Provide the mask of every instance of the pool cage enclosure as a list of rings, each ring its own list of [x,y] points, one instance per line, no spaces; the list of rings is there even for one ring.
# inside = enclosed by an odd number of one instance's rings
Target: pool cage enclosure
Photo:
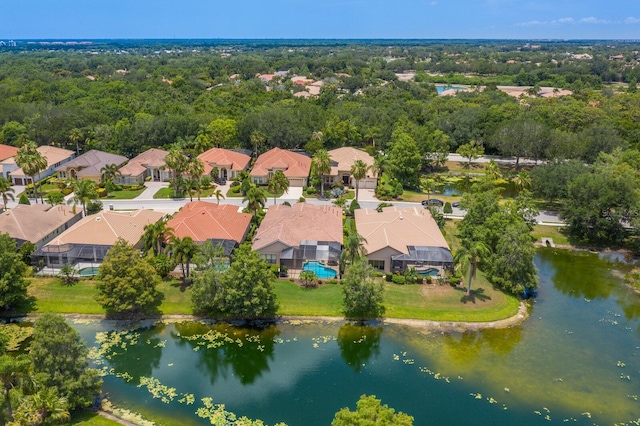
[[[59,245],[46,245],[34,252],[32,256],[32,264],[36,267],[39,272],[44,273],[58,274],[60,269],[66,265],[71,265],[78,269],[93,267],[97,267],[102,263],[107,252],[113,245],[79,244],[70,243]]]
[[[451,253],[448,249],[442,247],[420,246],[406,246],[409,253],[392,256],[391,269],[392,272],[401,272],[407,269],[414,268],[418,270],[434,267],[440,269],[452,270],[454,265],[453,257]]]
[[[280,255],[280,265],[290,269],[298,270],[302,269],[305,262],[310,261],[316,261],[321,262],[328,266],[338,266],[341,254],[342,248],[341,244],[336,242],[321,241],[303,240],[298,247],[293,247],[283,250]]]

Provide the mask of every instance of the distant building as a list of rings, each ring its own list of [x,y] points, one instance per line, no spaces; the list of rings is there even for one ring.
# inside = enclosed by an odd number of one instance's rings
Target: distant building
[[[0,144],[0,177],[9,178],[9,173],[13,164],[14,169],[17,167],[11,158],[18,152],[18,148],[12,146]],[[10,158],[11,160],[7,162],[7,166],[5,168],[5,161],[9,160]]]
[[[128,159],[124,156],[105,152],[97,150],[90,150],[56,168],[57,178],[64,179],[76,179],[80,180],[85,179],[91,180],[97,183],[101,181],[101,169],[107,165],[114,164],[118,167],[125,163]]]
[[[121,176],[116,180],[120,184],[141,184],[150,176],[152,181],[161,181],[170,180],[173,176],[172,171],[166,168],[166,164],[164,160],[168,152],[160,149],[152,148],[140,154],[119,169]]]
[[[199,155],[198,158],[204,162],[204,174],[209,176],[214,169],[218,170],[217,175],[213,178],[228,179],[237,178],[238,172],[248,169],[251,159],[250,155],[238,151],[221,148],[212,148]]]
[[[351,168],[356,160],[362,160],[369,168],[365,178],[361,179],[359,183],[359,188],[370,189],[375,189],[377,185],[377,180],[370,168],[374,165],[374,158],[366,152],[352,147],[343,147],[328,151],[329,155],[332,160],[332,165],[330,174],[325,177],[326,183],[331,184],[340,182],[353,188],[355,187],[355,181],[351,175]]]
[[[71,160],[75,157],[75,152],[69,150],[51,146],[38,146],[37,151],[43,155],[47,162],[47,168],[34,177],[37,182],[55,173],[55,169]],[[26,185],[32,183],[31,176],[26,176],[21,168],[19,168],[15,162],[15,158],[12,158],[4,164],[5,171],[9,173],[14,185]],[[12,170],[7,170],[8,167]]]
[[[274,148],[259,156],[254,165],[250,173],[252,181],[257,184],[266,184],[270,176],[278,170],[282,171],[288,179],[291,187],[302,187],[307,186],[311,163],[311,158],[302,154],[278,148]]]

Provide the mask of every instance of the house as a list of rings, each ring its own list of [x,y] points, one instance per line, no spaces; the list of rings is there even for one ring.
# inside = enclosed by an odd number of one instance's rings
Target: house
[[[17,206],[0,214],[0,233],[7,233],[10,237],[14,239],[19,247],[26,242],[32,242],[38,249],[58,235],[80,220],[82,216],[82,210],[74,211],[74,207],[61,205],[53,206],[44,204],[24,205],[18,204]]]
[[[361,160],[369,167],[365,178],[361,179],[359,183],[359,188],[370,189],[375,189],[377,185],[377,179],[371,169],[374,163],[374,158],[364,151],[351,147],[343,147],[329,151],[328,153],[332,161],[331,174],[325,177],[327,183],[332,184],[336,182],[340,182],[353,188],[356,182],[351,175],[351,168],[356,160]]]
[[[5,160],[11,159],[18,152],[18,148],[8,145],[0,144],[0,177],[8,178],[10,165],[7,166],[5,171]],[[10,162],[8,164],[11,164],[11,160]]]
[[[250,164],[251,158],[249,154],[239,151],[221,148],[212,148],[199,155],[198,158],[204,162],[204,175],[210,175],[213,170],[217,168],[217,175],[212,177],[219,179],[229,179],[236,178],[238,173],[243,170],[247,170]]]
[[[338,207],[325,205],[314,205],[306,203],[298,203],[292,206],[282,205],[270,206],[252,241],[253,250],[259,251],[261,257],[271,264],[285,266],[289,269],[302,269],[305,262],[310,261],[322,262],[327,266],[337,267],[342,249],[343,237],[342,210]]]
[[[357,232],[365,239],[364,246],[367,251],[368,261],[375,269],[386,272],[401,272],[408,268],[413,267],[420,271],[437,269],[440,274],[445,270],[453,267],[453,259],[449,246],[428,209],[416,207],[408,208],[399,208],[394,206],[384,208],[379,212],[373,209],[355,209],[355,221]]]
[[[37,182],[55,173],[56,168],[66,163],[75,157],[75,152],[66,149],[50,146],[38,146],[37,151],[47,160],[47,165],[45,169],[34,177]],[[31,176],[25,175],[21,168],[19,168],[15,162],[15,156],[6,161],[6,166],[12,170],[5,169],[9,174],[14,185],[26,185],[32,183]]]
[[[310,172],[311,158],[306,155],[282,149],[276,147],[260,155],[256,161],[250,173],[252,181],[257,184],[266,184],[270,176],[278,170],[281,170],[289,180],[290,187],[302,187],[307,186],[308,178]]]
[[[165,158],[169,151],[153,148],[141,153],[119,169],[121,176],[116,181],[120,184],[140,184],[144,182],[150,176],[152,181],[164,181],[172,179],[172,171],[166,168]]]
[[[195,243],[203,243],[210,239],[214,244],[222,244],[225,250],[225,256],[229,256],[234,248],[244,241],[250,229],[252,215],[238,212],[238,206],[228,204],[220,205],[202,201],[196,201],[185,204],[167,223],[167,227],[173,228],[173,234],[178,238],[190,237]]]
[[[86,216],[45,245],[41,249],[36,251],[35,256],[40,258],[46,266],[55,268],[63,265],[70,264],[80,268],[84,266],[94,266],[102,262],[107,252],[116,242],[121,237],[134,247],[142,249],[143,245],[142,239],[145,226],[159,221],[165,214],[151,210],[119,211],[104,210],[94,215]]]
[[[97,150],[90,150],[71,160],[62,165],[58,166],[55,170],[59,179],[86,179],[91,180],[97,183],[101,182],[101,169],[107,165],[114,164],[119,167],[128,160],[125,156],[105,152]]]

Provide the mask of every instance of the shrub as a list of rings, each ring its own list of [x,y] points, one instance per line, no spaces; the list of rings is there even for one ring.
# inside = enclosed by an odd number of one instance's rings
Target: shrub
[[[149,257],[148,260],[151,265],[159,276],[164,279],[168,277],[174,266],[173,263],[169,257],[163,254],[158,255],[153,257]]]
[[[319,282],[316,275],[314,271],[305,270],[300,273],[300,280],[302,284],[303,287],[308,288],[313,288],[317,287]]]
[[[427,284],[431,284],[433,279],[432,280],[432,276],[427,276],[426,279]]]
[[[332,285],[336,285],[338,283],[337,279],[333,278],[334,279],[330,279],[326,281],[326,284]]]
[[[404,285],[406,282],[405,276],[396,274],[392,276],[392,282],[395,284]]]
[[[461,283],[462,279],[460,276],[454,275],[452,277],[451,275],[448,279],[450,285],[455,286],[459,285]]]
[[[388,282],[392,282],[393,275],[391,273],[387,273],[386,275],[385,273],[385,280]]]
[[[148,176],[146,177],[145,177],[144,181],[147,182],[151,181],[152,177],[153,176]]]
[[[304,197],[300,197],[298,200],[298,202],[304,203],[306,200]]]
[[[240,182],[236,180],[237,181],[232,181],[230,185],[230,188],[236,187],[241,185],[241,183]]]
[[[334,187],[331,191],[331,198],[338,198],[344,195],[345,192],[343,188],[341,187]]]
[[[98,188],[97,192],[98,196],[98,197],[102,198],[107,196],[108,194],[108,193],[107,189],[103,188]]]
[[[100,201],[94,200],[90,200],[86,205],[86,214],[89,215],[95,214],[102,210],[103,208],[103,203]]]
[[[72,193],[73,191],[72,189],[67,187],[68,188],[64,188],[61,190],[62,194],[64,194],[66,196]]]
[[[20,195],[19,200],[19,204],[30,205],[30,202],[25,192],[24,192]]]
[[[304,193],[307,195],[314,195],[318,192],[317,191],[315,187],[307,187],[304,189]]]
[[[453,213],[452,207],[450,202],[446,202],[444,205],[443,209],[443,213],[445,214],[449,214]]]

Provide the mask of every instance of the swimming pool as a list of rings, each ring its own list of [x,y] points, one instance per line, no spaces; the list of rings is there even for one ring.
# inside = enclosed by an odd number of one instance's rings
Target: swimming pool
[[[84,267],[79,270],[78,273],[81,277],[93,276],[97,275],[99,271],[99,267]]]
[[[432,276],[437,276],[439,272],[438,269],[434,268],[428,268],[430,269],[422,270],[417,270],[416,273],[421,276],[423,277]]]
[[[314,272],[318,278],[323,279],[327,279],[336,278],[337,272],[333,269],[326,267],[319,262],[315,261],[307,262],[303,265],[303,270],[308,270]]]

